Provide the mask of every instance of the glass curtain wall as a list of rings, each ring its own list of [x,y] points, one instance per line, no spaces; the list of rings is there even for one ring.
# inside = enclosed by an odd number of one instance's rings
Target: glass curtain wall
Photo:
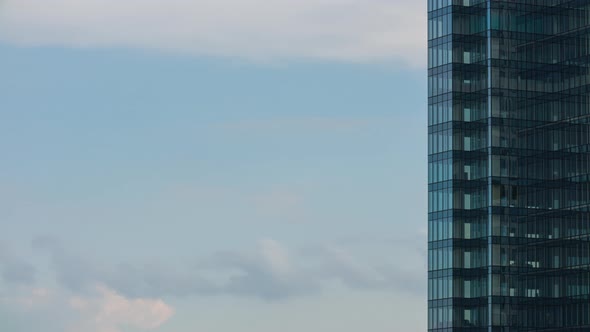
[[[590,1],[538,0],[487,1],[467,0],[428,0],[428,178],[429,182],[428,227],[428,331],[502,331],[590,331],[590,70]]]

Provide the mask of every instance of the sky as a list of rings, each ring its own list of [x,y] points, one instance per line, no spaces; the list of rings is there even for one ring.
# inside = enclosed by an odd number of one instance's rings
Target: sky
[[[426,325],[426,132],[425,3],[397,0],[0,0],[0,330],[16,332],[292,332],[425,331]]]

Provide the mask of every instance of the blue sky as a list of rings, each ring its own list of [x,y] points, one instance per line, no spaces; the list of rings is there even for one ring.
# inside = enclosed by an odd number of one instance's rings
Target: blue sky
[[[165,332],[384,331],[422,331],[425,327],[426,130],[425,69],[422,63],[423,5],[409,5],[399,1],[318,0],[265,2],[257,1],[139,1],[53,0],[41,4],[39,0],[0,1],[0,178],[0,306],[0,329],[13,331],[92,332],[160,331]]]

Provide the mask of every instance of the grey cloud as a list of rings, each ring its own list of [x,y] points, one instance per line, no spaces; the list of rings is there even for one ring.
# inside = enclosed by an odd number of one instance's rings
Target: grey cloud
[[[277,300],[292,296],[312,293],[317,290],[318,286],[302,277],[290,277],[283,279],[274,275],[270,268],[257,255],[245,255],[231,252],[217,253],[203,259],[198,259],[193,267],[181,266],[170,266],[164,263],[136,264],[125,263],[115,265],[110,267],[76,257],[65,251],[53,249],[48,251],[58,281],[67,288],[75,292],[86,292],[91,291],[93,286],[98,283],[105,284],[122,294],[129,297],[196,296],[231,295],[257,298],[267,300]],[[223,277],[223,282],[219,282],[203,276],[209,272],[223,275],[225,270],[234,272]]]
[[[24,284],[28,285],[34,283],[36,278],[36,269],[30,264],[14,254],[4,245],[0,243],[0,274],[3,281],[15,284]]]
[[[2,265],[2,275],[3,279],[7,282],[14,283],[33,284],[35,281],[35,276],[36,272],[35,268],[31,265],[27,263],[13,260],[13,261],[4,262]]]
[[[213,293],[211,285],[194,271],[181,266],[176,266],[172,267],[163,263],[139,264],[133,264],[126,263],[117,265],[114,269],[100,271],[100,275],[97,275],[94,282],[101,282],[105,283],[125,296],[134,297],[151,297],[174,296],[182,297],[190,295],[208,295]]]
[[[390,245],[384,247],[388,251],[382,252],[382,257],[379,262],[369,263],[353,255],[348,251],[336,246],[320,246],[313,249],[313,255],[318,257],[320,268],[314,271],[318,274],[317,279],[329,279],[338,281],[352,289],[371,290],[388,290],[420,296],[424,294],[425,272],[417,268],[406,269],[405,263],[398,258],[394,258],[396,254],[402,251],[403,247]]]
[[[260,299],[270,301],[316,294],[321,291],[326,284],[337,281],[349,288],[363,290],[388,290],[409,292],[414,295],[423,293],[422,271],[410,272],[401,270],[394,265],[376,266],[364,263],[351,255],[344,249],[331,246],[315,246],[313,257],[299,252],[294,256],[276,242],[271,241],[255,250],[247,252],[219,252],[203,258],[195,259],[191,266],[174,266],[161,262],[153,262],[148,264],[126,263],[110,265],[100,264],[90,259],[77,257],[64,249],[58,242],[40,239],[33,242],[34,246],[48,253],[58,281],[65,287],[76,292],[87,292],[96,284],[104,284],[122,294],[129,297],[175,297],[227,295]]]
[[[88,287],[93,286],[94,281],[103,274],[97,263],[90,262],[87,258],[78,257],[65,249],[59,240],[51,237],[37,237],[32,242],[32,247],[49,255],[56,274],[57,280],[68,288],[74,291],[81,292],[86,291]]]
[[[282,275],[278,275],[268,263],[259,255],[248,255],[232,252],[225,252],[223,253],[218,253],[199,263],[200,268],[224,270],[236,270],[240,272],[229,278],[228,282],[218,290],[218,292],[244,296],[250,296],[273,300],[286,298],[291,296],[304,295],[314,293],[320,290],[320,286],[318,282],[301,271],[295,271]]]

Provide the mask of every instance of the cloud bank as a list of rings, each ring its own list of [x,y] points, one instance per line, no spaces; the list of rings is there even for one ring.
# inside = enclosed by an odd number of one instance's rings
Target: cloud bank
[[[53,332],[120,332],[132,327],[134,331],[146,331],[156,329],[168,321],[174,314],[176,310],[160,299],[141,298],[129,299],[104,285],[96,284],[85,294],[78,294],[59,289],[24,287],[13,291],[19,293],[8,297],[0,297],[0,310],[8,311],[23,317],[33,317],[44,325],[44,331]],[[21,324],[30,328],[36,328],[28,325],[27,321]]]
[[[81,256],[66,246],[61,240],[51,237],[38,237],[31,244],[40,254],[49,258],[48,277],[55,276],[55,283],[34,281],[18,283],[0,295],[0,312],[15,312],[21,316],[20,324],[30,330],[38,330],[37,326],[32,326],[26,317],[36,316],[46,332],[120,332],[130,328],[136,331],[148,331],[162,326],[174,316],[176,310],[170,303],[179,300],[230,296],[234,298],[249,299],[273,303],[284,302],[291,299],[317,295],[336,286],[358,291],[374,291],[412,298],[424,298],[424,270],[422,252],[407,249],[424,240],[421,233],[413,237],[375,240],[360,237],[329,243],[321,243],[294,248],[272,239],[262,239],[253,247],[242,250],[227,250],[205,255],[196,255],[190,261],[174,262],[153,260],[122,262],[104,261],[88,255]],[[390,260],[401,248],[405,248],[404,256]]]
[[[0,2],[0,41],[32,46],[105,47],[128,47],[201,56],[235,57],[257,61],[314,60],[357,62],[393,62],[422,67],[425,61],[426,13],[424,1],[385,0],[124,0],[4,0]]]
[[[254,250],[218,252],[207,256],[195,258],[192,263],[185,266],[171,265],[161,262],[140,263],[136,262],[106,265],[86,257],[79,257],[64,249],[58,241],[45,238],[34,240],[35,247],[49,254],[57,280],[64,288],[76,293],[85,294],[94,289],[95,285],[102,284],[126,297],[133,298],[154,298],[226,295],[272,301],[281,300],[293,297],[317,294],[328,284],[338,283],[350,289],[369,290],[392,290],[421,295],[423,291],[423,269],[419,264],[407,269],[388,262],[366,262],[357,258],[350,251],[339,245],[324,244],[311,248],[292,251],[277,241],[269,239],[261,240]],[[414,261],[423,260],[418,254],[407,253],[408,259]],[[395,245],[388,248],[394,250]]]

